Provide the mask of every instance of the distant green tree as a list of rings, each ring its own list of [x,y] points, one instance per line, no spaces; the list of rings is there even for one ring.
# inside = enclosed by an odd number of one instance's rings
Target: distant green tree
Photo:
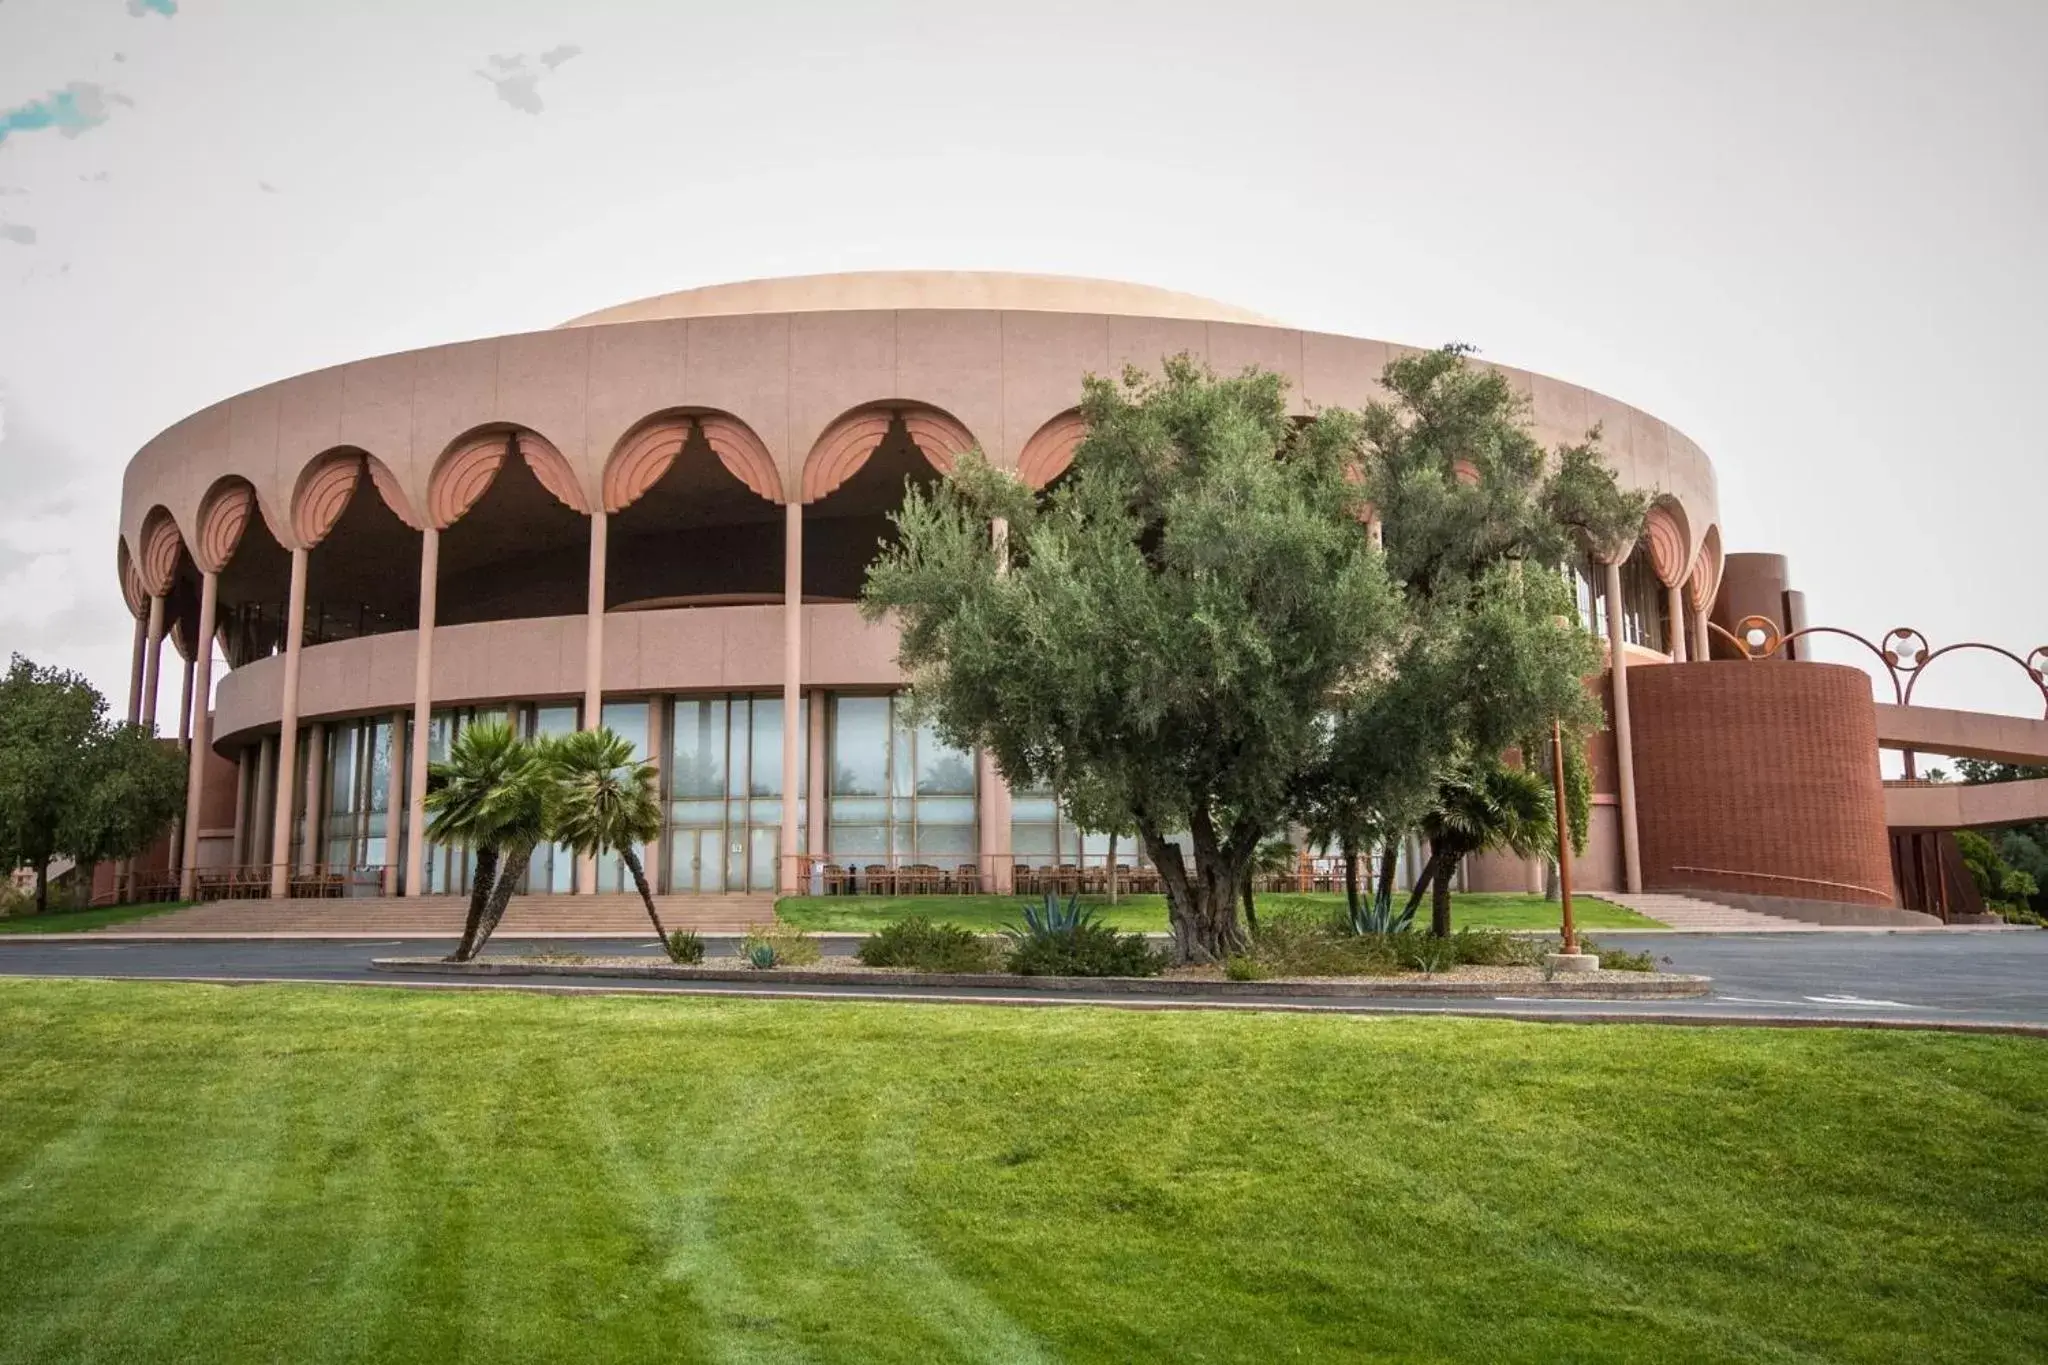
[[[556,742],[554,758],[564,786],[553,837],[585,857],[618,856],[626,866],[659,941],[673,954],[669,937],[661,921],[638,850],[661,835],[662,822],[654,765],[637,759],[632,743],[606,727],[560,737]]]
[[[1237,905],[1260,841],[1287,818],[1291,796],[1336,697],[1383,663],[1400,611],[1360,524],[1359,419],[1333,410],[1299,422],[1288,411],[1282,379],[1259,371],[1220,379],[1184,356],[1166,362],[1160,375],[1087,380],[1081,412],[1089,427],[1068,475],[1041,508],[1016,481],[969,457],[929,493],[910,492],[896,520],[900,538],[871,565],[862,603],[870,619],[892,614],[900,628],[899,659],[949,742],[987,747],[1011,784],[1117,791],[1166,890],[1176,951],[1183,960],[1220,959],[1243,945]],[[989,531],[994,517],[1008,518],[1013,562],[1001,573]],[[1185,830],[1192,862],[1170,835]]]
[[[466,848],[472,855],[470,899],[462,936],[449,961],[470,961],[481,948],[480,937],[503,854],[507,788],[530,758],[526,744],[503,722],[483,722],[464,727],[449,746],[447,758],[430,766],[423,804],[429,816],[425,836],[437,845]]]
[[[1613,551],[1635,543],[1647,513],[1644,495],[1623,490],[1599,454],[1597,427],[1584,441],[1546,450],[1532,432],[1528,404],[1502,373],[1470,363],[1466,347],[1450,346],[1390,362],[1381,379],[1388,396],[1363,412],[1362,487],[1383,523],[1386,566],[1408,608],[1408,634],[1385,685],[1363,691],[1339,714],[1325,799],[1359,843],[1368,832],[1390,853],[1427,794],[1456,792],[1460,773],[1482,768],[1560,722],[1570,753],[1603,723],[1599,706],[1584,684],[1600,668],[1600,645],[1579,625],[1563,571],[1591,546]],[[1376,896],[1383,905],[1390,894],[1395,859],[1384,856]]]
[[[36,911],[48,909],[48,864],[60,857],[70,857],[84,870],[95,863],[134,856],[164,834],[183,809],[186,762],[175,746],[155,740],[142,727],[108,722],[105,698],[79,674],[40,666],[17,654],[0,684],[0,867],[31,866],[36,871]]]
[[[1462,858],[1500,847],[1525,858],[1543,852],[1555,835],[1552,786],[1531,771],[1484,759],[1464,767],[1441,782],[1435,803],[1423,819],[1422,829],[1431,851],[1408,907],[1412,911],[1427,888],[1432,898],[1432,935],[1447,938],[1451,931],[1450,881]]]

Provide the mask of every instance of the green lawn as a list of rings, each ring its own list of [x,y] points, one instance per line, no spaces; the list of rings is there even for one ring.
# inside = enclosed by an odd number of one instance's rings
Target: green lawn
[[[13,916],[0,919],[0,935],[17,934],[59,934],[80,932],[142,919],[194,904],[188,901],[127,904],[87,909],[53,911],[39,915]]]
[[[2012,1361],[2048,1359],[2048,1053],[2039,1041],[1901,1032],[1554,1025],[1451,1019],[952,1007],[14,980],[0,993],[0,1361],[1329,1361]]]
[[[989,933],[1020,921],[1022,897],[1005,895],[947,896],[897,897],[875,896],[788,896],[777,902],[776,915],[785,923],[817,932],[872,932],[913,913]],[[1473,893],[1453,895],[1454,927],[1557,930],[1559,907],[1540,896],[1514,893]],[[1119,929],[1164,932],[1168,924],[1163,895],[1124,896],[1112,907],[1103,896],[1083,896],[1084,902],[1099,906],[1104,921]],[[1592,929],[1659,928],[1659,923],[1620,906],[1587,897],[1574,897],[1575,919],[1580,927]],[[1254,901],[1262,914],[1310,906],[1334,912],[1345,901],[1342,893],[1266,893]],[[1418,921],[1427,924],[1427,901],[1417,911]]]

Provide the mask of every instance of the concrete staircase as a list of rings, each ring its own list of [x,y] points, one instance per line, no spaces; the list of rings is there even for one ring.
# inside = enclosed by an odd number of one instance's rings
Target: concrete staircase
[[[143,920],[92,931],[105,936],[189,937],[279,936],[329,938],[423,936],[459,937],[467,910],[467,897],[428,896],[416,898],[382,897],[215,901]],[[514,896],[496,936],[653,937],[642,901],[632,894]],[[753,925],[773,923],[775,896],[767,894],[656,896],[656,905],[665,927],[707,933],[738,933]]]
[[[1599,898],[1625,907],[1662,923],[1671,929],[1688,932],[1775,932],[1812,930],[1815,926],[1809,923],[1733,907],[1678,893],[1641,892],[1633,893],[1603,890],[1595,893]]]

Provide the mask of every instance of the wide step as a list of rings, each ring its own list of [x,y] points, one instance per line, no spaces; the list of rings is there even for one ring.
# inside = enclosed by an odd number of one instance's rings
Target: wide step
[[[1674,930],[1698,932],[1778,932],[1811,930],[1813,926],[1803,922],[1737,908],[1674,893],[1631,893],[1602,890],[1599,897],[1660,922]]]

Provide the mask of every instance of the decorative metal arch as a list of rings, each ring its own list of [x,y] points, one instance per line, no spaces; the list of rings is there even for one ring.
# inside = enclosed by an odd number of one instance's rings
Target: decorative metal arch
[[[1945,655],[1970,650],[1984,651],[2012,661],[2024,671],[2042,698],[2044,718],[2048,718],[2048,645],[2036,646],[2025,658],[2001,646],[1979,641],[1960,641],[1931,650],[1923,633],[1912,627],[1894,627],[1883,638],[1882,646],[1855,632],[1833,626],[1811,626],[1785,634],[1769,617],[1751,615],[1738,622],[1734,633],[1709,621],[1709,629],[1734,646],[1746,661],[1766,660],[1785,646],[1809,635],[1829,634],[1846,638],[1864,647],[1879,661],[1892,685],[1897,705],[1911,705],[1914,689],[1931,664]]]

